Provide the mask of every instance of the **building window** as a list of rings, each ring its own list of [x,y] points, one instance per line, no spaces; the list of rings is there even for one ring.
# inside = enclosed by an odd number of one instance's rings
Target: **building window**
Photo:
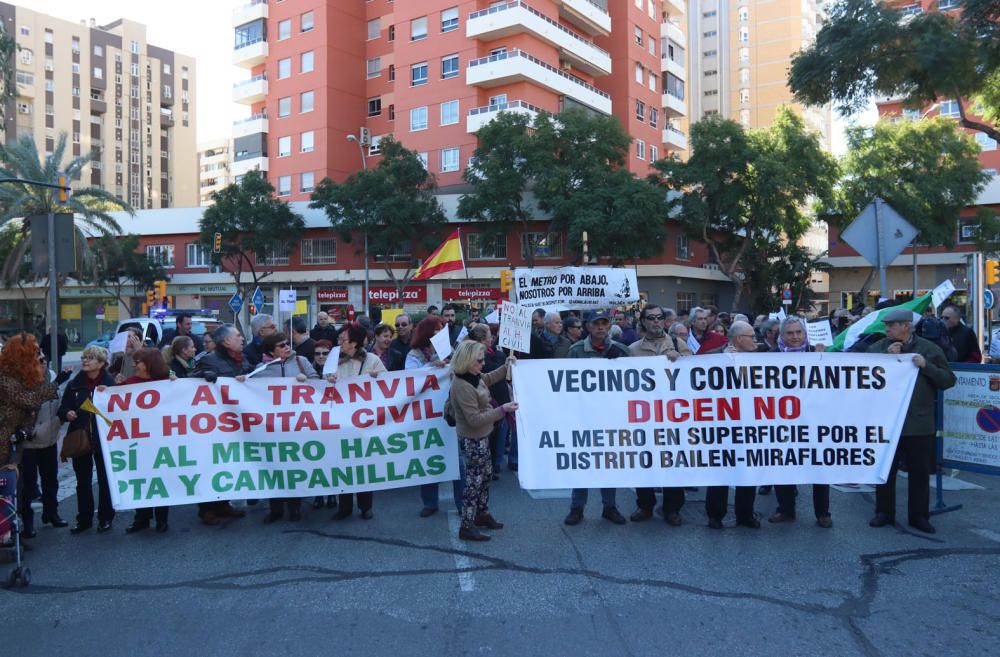
[[[956,118],[960,117],[958,102],[954,100],[948,100],[940,102],[939,112],[940,116]]]
[[[676,257],[680,260],[689,260],[691,257],[691,253],[687,236],[681,234],[676,237]]]
[[[644,140],[638,139],[635,141],[636,147],[636,157],[644,161],[646,153],[646,145]]]
[[[651,127],[656,128],[658,123],[658,116],[659,110],[653,107],[649,107],[649,123]]]
[[[709,18],[717,15],[717,11],[715,10],[711,10],[709,11],[703,12],[703,18]]]
[[[427,16],[416,18],[411,20],[411,41],[416,41],[421,40],[427,37]]]
[[[719,51],[715,50],[708,50],[703,52],[703,56],[708,57],[716,57]]]
[[[750,89],[739,89],[740,103],[743,104],[750,104]]]
[[[745,68],[740,69],[739,77],[741,84],[749,84],[751,75],[750,70],[751,69]]]
[[[387,39],[390,43],[395,41],[395,36],[396,32],[394,24],[389,24],[387,32]]]
[[[441,61],[441,75],[442,79],[448,79],[456,77],[459,75],[459,54],[454,54],[443,57]]]
[[[417,64],[411,65],[411,86],[418,86],[426,84],[428,80],[428,67],[427,62],[422,62]]]
[[[157,264],[165,268],[172,268],[175,266],[174,257],[174,245],[146,245],[146,256],[152,263]]]
[[[380,116],[381,112],[381,96],[368,99],[367,112],[368,117]]]
[[[130,49],[133,54],[139,54],[140,52],[139,42],[135,40],[131,40],[130,45]],[[79,40],[77,37],[73,37],[74,51],[79,53]]]
[[[636,61],[635,68],[635,80],[641,85],[644,81],[644,70],[642,64]]]
[[[478,234],[467,234],[467,252],[470,260],[507,259],[507,241],[505,235],[494,235],[493,239],[489,239],[482,235]]]
[[[278,109],[278,117],[284,117],[289,116],[291,112],[291,97],[279,98]]]
[[[314,148],[314,131],[307,131],[302,133],[301,132],[300,140],[301,148],[301,152],[313,152]]]
[[[427,106],[423,106],[410,109],[410,132],[419,131],[427,129],[428,125],[427,116]]]
[[[738,52],[739,54],[739,63],[749,63],[750,59],[749,48],[741,47]]]
[[[305,113],[312,112],[314,108],[314,91],[308,91],[300,94],[301,113]]]
[[[370,141],[369,148],[369,156],[373,156],[381,154],[380,142],[384,135],[378,135],[376,136],[372,136]]]
[[[310,171],[311,172],[303,172],[300,177],[301,187],[301,192],[307,193],[308,192],[312,192],[314,189],[314,172]]]
[[[714,37],[718,35],[716,30],[709,30],[711,31],[706,31],[703,33],[703,37],[708,38]]]
[[[441,32],[444,33],[456,30],[458,28],[459,20],[459,11],[457,7],[452,7],[441,12]]]
[[[458,147],[454,147],[452,148],[442,149],[440,153],[441,161],[441,166],[440,171],[443,172],[457,171],[459,168],[459,162],[460,152]]]
[[[741,22],[749,22],[749,9],[746,7],[740,7],[738,11],[738,20]]]
[[[377,57],[367,60],[367,78],[370,79],[378,77],[381,75],[381,68],[380,57]]]
[[[308,51],[301,54],[300,69],[300,73],[306,73],[314,71],[314,51]]]
[[[706,77],[710,77],[717,76],[718,74],[718,70],[716,69],[712,69],[704,71],[703,75]]]
[[[655,56],[656,54],[656,39],[651,35],[647,35],[647,39],[648,49],[649,54]]]
[[[258,265],[269,266],[289,265],[289,246],[286,244],[274,244],[268,248],[265,252],[256,254],[256,260]]]
[[[300,20],[300,31],[304,33],[305,32],[311,32],[314,28],[314,11],[309,11],[302,14]]]
[[[641,27],[635,25],[634,30],[634,40],[636,45],[641,47],[643,44],[643,31]]]
[[[984,133],[978,131],[975,135],[975,140],[980,147],[982,151],[995,151],[997,148],[997,140],[991,138]]]
[[[300,248],[302,264],[307,265],[336,264],[336,238],[321,238],[319,239],[303,239],[300,244]]]
[[[291,76],[291,58],[285,58],[278,61],[278,79],[285,79]]]
[[[426,152],[418,152],[417,156],[425,170],[429,170],[429,154]]]
[[[645,104],[640,100],[636,100],[636,118],[641,121],[645,121]]]
[[[659,155],[658,148],[656,145],[651,144],[649,147],[649,160],[651,163],[655,162],[659,159]]]
[[[188,243],[186,246],[186,265],[188,268],[203,267],[209,267],[211,263],[208,251],[198,243]]]
[[[277,40],[279,41],[289,39],[291,35],[291,20],[289,19],[278,22],[278,33]]]
[[[751,113],[749,109],[741,109],[739,114],[740,118],[740,122],[743,127],[750,127],[751,119]]]
[[[291,176],[278,176],[277,195],[279,196],[285,196],[291,194]]]
[[[563,257],[563,244],[562,235],[558,233],[528,232],[530,233],[522,233],[521,240],[521,245],[522,257],[527,257],[528,253],[533,253],[535,258],[559,258]]]
[[[388,107],[388,115],[387,117],[389,121],[394,121],[395,119],[395,108],[394,104],[390,104]]]
[[[459,122],[459,100],[452,100],[441,103],[440,108],[440,124],[441,126],[456,124]]]
[[[651,69],[648,73],[648,86],[651,91],[656,91],[656,75]]]
[[[739,42],[744,43],[749,42],[749,29],[745,27],[741,27],[739,30]]]
[[[371,40],[379,38],[381,30],[380,18],[374,18],[376,19],[369,20],[367,24],[367,39]]]
[[[288,157],[291,153],[291,136],[284,136],[278,138],[278,157]]]

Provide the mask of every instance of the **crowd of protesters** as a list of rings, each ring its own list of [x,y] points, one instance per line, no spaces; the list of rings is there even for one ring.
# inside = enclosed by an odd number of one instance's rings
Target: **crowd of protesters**
[[[504,468],[517,472],[516,402],[511,399],[510,370],[516,359],[497,347],[499,326],[472,316],[459,323],[455,306],[446,306],[439,314],[433,306],[418,323],[407,313],[397,314],[393,324],[375,324],[363,315],[338,329],[326,313],[320,313],[313,329],[297,319],[286,336],[271,315],[257,314],[250,320],[249,341],[232,325],[224,324],[197,341],[182,321],[178,333],[165,337],[162,350],[141,345],[138,335],[130,335],[125,352],[111,357],[102,347],[88,347],[81,356],[80,370],[70,378],[69,368],[57,377],[46,369],[38,343],[29,334],[10,341],[0,354],[0,439],[0,492],[10,494],[18,465],[24,469],[19,484],[25,538],[36,536],[30,506],[41,477],[42,522],[65,528],[56,500],[56,441],[51,439],[51,426],[65,423],[69,431],[82,430],[90,436],[90,449],[71,458],[77,481],[77,515],[70,533],[83,534],[94,526],[93,472],[97,471],[97,533],[111,531],[115,515],[97,436],[96,416],[86,409],[96,389],[165,379],[233,377],[241,382],[258,367],[260,376],[333,381],[406,369],[449,368],[452,375],[450,405],[460,446],[460,477],[452,482],[454,500],[461,518],[460,539],[478,541],[491,538],[483,531],[503,528],[489,511],[489,487]],[[721,312],[712,307],[694,308],[685,313],[648,303],[633,323],[627,311],[534,312],[530,352],[521,356],[529,359],[663,357],[671,361],[719,353],[803,353],[825,350],[826,345],[809,344],[806,321],[793,315],[779,319]],[[934,394],[956,383],[948,362],[977,362],[981,357],[976,336],[963,324],[959,308],[947,306],[938,320],[931,312],[914,326],[912,312],[899,308],[884,315],[885,331],[856,341],[851,350],[911,355],[920,372],[887,483],[877,487],[876,513],[869,525],[879,527],[895,523],[895,482],[902,455],[909,470],[908,523],[930,534],[928,476],[933,467]],[[636,488],[636,508],[630,520],[639,523],[654,518],[657,492],[662,494],[662,517],[669,526],[680,526],[685,487]],[[313,498],[314,509],[337,509],[333,519],[341,522],[355,514],[367,521],[374,517],[373,492]],[[770,494],[771,487],[738,486],[734,494],[735,524],[754,529],[762,525],[755,507],[757,494]],[[721,529],[728,510],[728,486],[710,486],[705,493],[705,511],[710,528]],[[147,530],[168,531],[168,507],[137,510],[125,533]],[[767,519],[771,524],[795,521],[797,486],[774,486],[777,508]],[[270,499],[265,523],[302,520],[303,498]],[[245,516],[245,511],[225,501],[199,504],[198,515],[206,526]],[[810,491],[817,526],[832,528],[829,486],[817,484]],[[616,525],[628,522],[617,507],[616,489],[601,489],[602,517]],[[430,517],[439,510],[439,484],[420,485],[421,517]],[[589,491],[574,488],[565,525],[582,522]],[[829,317],[834,334],[844,331],[861,316],[838,310]],[[430,338],[445,329],[455,349],[446,359],[439,356]],[[335,369],[326,363],[336,345],[340,351]],[[31,450],[34,431],[45,446]],[[56,401],[56,386],[68,379],[60,398]]]

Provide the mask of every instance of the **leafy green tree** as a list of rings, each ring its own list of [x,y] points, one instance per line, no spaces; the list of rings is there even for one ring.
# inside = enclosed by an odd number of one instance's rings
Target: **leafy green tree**
[[[829,267],[822,259],[827,253],[815,254],[797,242],[777,239],[758,250],[748,251],[743,264],[744,282],[747,298],[745,306],[754,314],[769,313],[783,307],[781,295],[784,285],[788,284],[792,292],[792,308],[806,313],[813,307],[818,298],[811,285],[814,272],[828,271]]]
[[[98,287],[115,299],[122,308],[131,311],[128,301],[128,290],[133,295],[152,287],[155,280],[168,280],[169,276],[161,264],[151,260],[140,249],[138,235],[128,234],[120,237],[112,235],[102,236],[95,241],[92,247],[94,255],[92,268],[81,279]]]
[[[0,120],[4,119],[7,102],[13,98],[15,92],[14,67],[15,54],[17,50],[16,41],[12,35],[8,35],[4,26],[0,24]]]
[[[69,203],[64,206],[59,204],[56,190],[23,183],[0,183],[0,225],[13,220],[21,221],[20,238],[0,268],[0,280],[7,285],[13,284],[18,269],[30,252],[30,225],[26,217],[53,212],[70,212],[74,213],[77,243],[83,250],[83,263],[90,263],[91,255],[87,245],[87,237],[120,234],[122,229],[109,213],[116,210],[132,211],[131,207],[105,190],[93,187],[74,189]],[[25,135],[12,145],[0,145],[0,177],[52,183],[59,173],[66,173],[70,180],[80,180],[84,166],[92,159],[92,154],[76,157],[63,164],[68,135],[61,133],[51,154],[41,158],[32,136]]]
[[[836,162],[821,146],[817,135],[807,132],[800,117],[788,109],[781,109],[771,127],[746,131],[736,122],[713,117],[700,121],[691,128],[692,155],[686,162],[672,156],[655,164],[664,175],[664,183],[675,193],[668,204],[688,234],[706,244],[714,260],[734,286],[733,309],[738,308],[745,286],[747,261],[759,263],[767,260],[775,242],[795,243],[812,223],[805,209],[811,198],[829,203],[837,176]]]
[[[416,152],[407,149],[388,136],[380,142],[381,158],[376,167],[353,174],[342,183],[336,183],[327,178],[320,182],[312,196],[310,207],[323,209],[329,218],[333,228],[345,242],[352,242],[359,234],[367,237],[369,255],[374,255],[402,297],[402,290],[415,273],[417,261],[409,257],[402,261],[390,256],[411,253],[414,247],[430,250],[439,245],[442,236],[439,229],[447,220],[434,194],[435,182]],[[393,267],[403,264],[404,272],[400,277]]]
[[[270,253],[288,252],[297,243],[305,229],[304,219],[292,210],[286,202],[275,197],[273,187],[259,170],[251,170],[240,180],[212,194],[213,204],[205,210],[199,223],[200,232],[199,241],[203,249],[211,255],[212,263],[233,277],[235,288],[245,300],[248,294],[273,272],[261,268],[260,261]],[[220,253],[214,253],[215,233],[222,234]],[[249,274],[249,280],[244,280],[244,274]]]
[[[875,196],[880,196],[920,231],[917,239],[919,243],[952,246],[956,240],[959,216],[965,207],[974,203],[990,176],[983,171],[977,157],[979,148],[975,141],[952,121],[944,118],[897,122],[880,121],[873,127],[854,127],[847,130],[848,152],[843,161],[844,177],[837,194],[837,206],[842,216],[848,221],[857,216]]]
[[[986,120],[980,121],[968,115],[959,102],[960,123],[965,127],[983,132],[994,139],[1000,140],[1000,131],[990,124],[1000,120],[1000,6],[993,0],[963,0],[961,17],[939,12],[929,12],[908,16],[885,3],[866,0],[842,0],[833,7],[814,43],[793,57],[788,82],[797,99],[808,104],[834,103],[845,113],[862,108],[873,96],[904,96],[907,107],[918,108],[943,98],[975,100],[974,111]]]

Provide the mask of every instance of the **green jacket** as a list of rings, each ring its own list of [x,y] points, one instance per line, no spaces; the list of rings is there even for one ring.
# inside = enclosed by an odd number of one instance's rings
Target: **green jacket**
[[[913,336],[909,342],[903,345],[902,353],[907,354],[920,353],[927,362],[918,375],[902,431],[901,436],[935,435],[936,431],[936,395],[938,390],[943,390],[953,387],[957,380],[949,366],[946,358],[940,347],[921,337]],[[869,347],[868,353],[887,353],[887,349],[894,341],[888,338],[884,338]]]
[[[609,337],[605,339],[605,344],[604,349],[599,351],[593,347],[590,336],[573,344],[568,351],[567,358],[615,358],[629,356],[629,350],[627,346],[623,344],[613,340]]]

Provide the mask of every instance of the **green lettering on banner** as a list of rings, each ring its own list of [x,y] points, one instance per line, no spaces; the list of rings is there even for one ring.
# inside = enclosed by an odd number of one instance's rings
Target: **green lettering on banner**
[[[232,473],[227,471],[220,471],[215,474],[212,479],[212,487],[215,492],[223,493],[232,490],[232,485],[231,481],[233,477]],[[227,480],[223,483],[223,479]]]
[[[386,456],[387,452],[380,439],[378,436],[372,436],[369,440],[367,450],[366,448],[365,457],[369,457],[375,454],[382,456]]]
[[[177,467],[169,447],[162,447],[158,449],[152,468],[157,469],[164,466],[170,468]]]
[[[362,456],[362,446],[360,437],[352,440],[348,439],[341,440],[342,458],[346,460],[352,458],[352,452],[354,453],[354,457],[359,458]]]
[[[180,474],[179,479],[185,487],[187,496],[194,496],[195,492],[195,487],[202,474],[195,473],[197,474],[189,475]]]
[[[353,468],[349,467],[345,469],[337,468],[331,468],[332,483],[331,483],[332,487],[349,486],[354,485],[354,475]]]
[[[150,482],[150,486],[147,492],[146,497],[147,500],[155,498],[161,498],[165,499],[169,497],[166,486],[160,477],[154,477]]]
[[[427,476],[420,458],[415,458],[410,461],[407,471],[406,477],[411,478],[417,476],[422,477]]]
[[[226,463],[235,463],[239,462],[239,442],[232,442],[228,443],[213,443],[213,464]]]
[[[252,491],[256,490],[256,486],[253,480],[251,473],[244,470],[239,472],[236,484],[233,490],[236,491],[240,491],[245,490]]]
[[[314,468],[312,472],[309,483],[309,488],[326,488],[330,486],[329,480],[323,470],[319,468]]]
[[[110,458],[113,472],[122,472],[127,468],[127,464],[124,451],[120,450],[114,450],[110,452]]]
[[[433,476],[441,475],[445,472],[446,468],[445,460],[443,455],[435,455],[427,458],[427,474]]]
[[[298,485],[308,480],[308,474],[303,470],[295,469],[297,470],[289,470],[287,473],[288,486],[291,491],[297,489]]]
[[[260,489],[273,490],[285,490],[285,482],[284,471],[280,470],[260,470]]]
[[[428,429],[426,441],[424,445],[424,449],[428,449],[432,447],[444,447],[445,445],[443,439],[437,429],[432,427]]]

